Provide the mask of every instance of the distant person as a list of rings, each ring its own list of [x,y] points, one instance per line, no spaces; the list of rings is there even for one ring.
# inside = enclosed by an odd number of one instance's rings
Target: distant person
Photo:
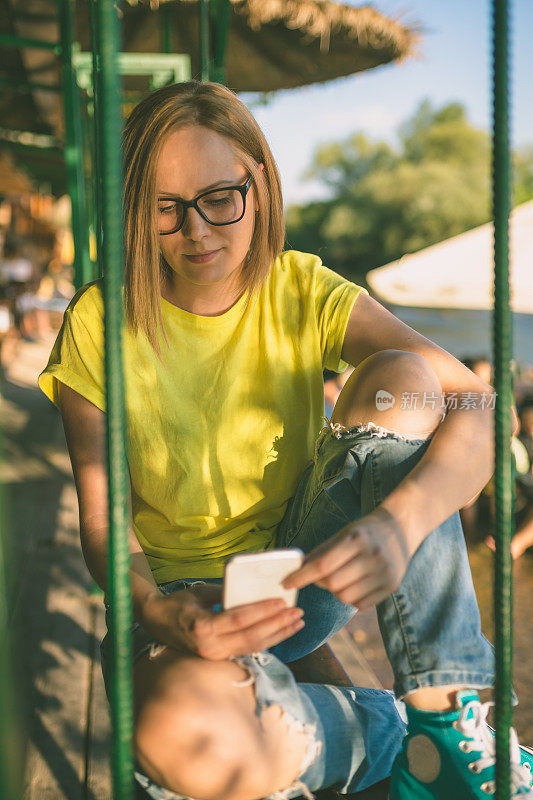
[[[526,397],[520,405],[519,415],[520,419],[520,430],[518,434],[518,438],[523,444],[527,451],[530,462],[533,465],[533,394]]]
[[[516,529],[510,545],[513,559],[517,559],[533,545],[533,397],[529,397],[519,408],[520,430],[514,441],[513,455],[516,473],[515,484],[515,519]],[[490,536],[485,540],[488,546],[495,550],[494,536]]]
[[[353,367],[348,367],[344,372],[340,373],[325,369],[323,373],[324,381],[325,418],[329,421],[333,412],[333,410],[341,391],[353,371]]]
[[[2,372],[4,365],[8,363],[11,359],[8,353],[13,336],[13,317],[9,305],[0,293],[0,373]]]
[[[34,299],[34,304],[38,333],[41,338],[47,338],[55,332],[59,326],[61,318],[75,292],[72,280],[72,268],[64,264],[59,257],[54,257],[49,263],[38,285]]]
[[[466,357],[462,359],[462,363],[466,366],[479,377],[487,383],[492,385],[492,368],[490,360],[485,356],[478,356],[476,357]]]
[[[324,390],[325,412],[326,419],[330,419],[336,402],[340,393],[341,388],[338,381],[339,374],[330,370],[324,370],[323,376],[324,380]]]
[[[19,334],[26,338],[32,338],[35,328],[35,322],[33,316],[33,304],[32,300],[36,275],[34,267],[31,261],[23,255],[22,249],[18,241],[7,237],[4,246],[3,257],[0,263],[0,286],[14,320],[14,325]]]
[[[459,510],[464,533],[468,536],[475,537],[478,530],[481,514],[480,505],[482,501],[481,495],[485,490],[486,486],[476,497],[472,498],[468,504]],[[486,356],[482,355],[480,356],[466,356],[461,359],[463,364],[486,383],[492,385],[492,369],[490,360]]]
[[[513,463],[515,502],[515,523],[516,529],[510,546],[513,559],[519,558],[533,543],[533,397],[521,405],[511,442],[511,450]],[[489,359],[482,356],[477,358],[464,358],[463,363],[488,383],[492,382],[492,369]],[[476,528],[478,507],[476,500],[461,510],[461,518],[465,529]],[[483,490],[484,495],[489,498],[491,514],[494,521],[494,476]],[[493,535],[488,535],[485,539],[486,544],[494,551],[495,543]]]
[[[3,252],[3,257],[0,261],[0,284],[4,287],[12,285],[21,286],[31,281],[34,275],[34,271],[33,266],[30,260],[23,256],[19,242],[6,236]]]

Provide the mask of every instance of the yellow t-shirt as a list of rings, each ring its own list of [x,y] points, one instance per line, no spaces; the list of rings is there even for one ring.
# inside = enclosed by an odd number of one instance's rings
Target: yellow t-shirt
[[[235,553],[265,550],[273,545],[275,531],[312,451],[324,414],[322,368],[340,371],[346,367],[340,356],[347,323],[355,299],[363,289],[323,266],[316,255],[287,250],[276,259],[265,282],[253,296],[247,309],[245,295],[223,315],[206,317],[189,313],[162,299],[162,317],[170,348],[162,347],[164,363],[159,360],[144,335],[125,330],[123,344],[126,396],[128,459],[131,478],[134,529],[157,582],[183,578],[222,577],[225,561]],[[45,371],[39,377],[39,387],[57,405],[57,381],[62,381],[105,412],[103,314],[101,280],[83,287],[71,301]]]

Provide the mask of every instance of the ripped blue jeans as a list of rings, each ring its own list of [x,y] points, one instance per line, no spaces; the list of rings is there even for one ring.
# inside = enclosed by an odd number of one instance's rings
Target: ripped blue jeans
[[[249,677],[242,685],[254,684],[257,714],[272,703],[281,706],[289,723],[309,734],[308,746],[298,777],[291,786],[270,796],[271,800],[284,800],[329,786],[349,794],[388,777],[405,733],[401,703],[396,700],[418,688],[453,684],[481,688],[494,684],[494,660],[492,647],[481,633],[479,615],[459,515],[457,511],[427,536],[412,558],[399,589],[377,606],[380,631],[394,674],[394,693],[382,690],[297,683],[286,664],[312,652],[346,624],[357,611],[336,599],[332,594],[311,584],[299,592],[298,605],[304,609],[306,626],[290,638],[267,651],[234,659],[246,669]],[[308,553],[351,521],[364,516],[381,503],[419,461],[431,440],[409,438],[368,422],[348,429],[338,425],[323,428],[317,438],[313,460],[308,464],[277,531],[277,547],[297,546]],[[164,646],[154,641],[136,622],[132,626],[134,663],[146,652],[154,659]],[[134,776],[153,800],[183,800],[180,796],[152,782],[138,770]],[[108,635],[101,643],[102,667],[107,691]],[[159,585],[166,594],[196,582],[179,580]]]

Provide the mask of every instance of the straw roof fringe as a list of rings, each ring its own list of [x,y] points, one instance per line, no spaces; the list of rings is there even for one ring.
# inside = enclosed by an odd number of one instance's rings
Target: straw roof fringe
[[[282,23],[288,28],[302,31],[311,39],[320,38],[320,50],[328,53],[331,34],[343,34],[364,46],[380,48],[388,40],[397,51],[399,60],[408,53],[412,56],[412,48],[418,39],[418,33],[411,27],[406,27],[396,18],[386,17],[371,6],[356,7],[327,0],[230,0],[236,14],[246,15],[248,25],[254,30],[258,30],[264,25]],[[149,3],[151,8],[157,8],[161,4],[176,0],[127,0],[130,5],[140,5]],[[184,3],[195,3],[199,0],[179,0]]]
[[[275,22],[282,22],[289,28],[305,30],[309,37],[316,38],[320,37],[321,42],[320,49],[324,52],[328,52],[331,33],[342,33],[362,44],[371,46],[378,45],[383,38],[398,38],[401,33],[406,34],[407,30],[394,21],[386,18],[370,6],[356,7],[336,4],[326,0],[248,0],[249,18],[249,25],[257,30],[264,24]],[[406,40],[403,49],[410,43]]]

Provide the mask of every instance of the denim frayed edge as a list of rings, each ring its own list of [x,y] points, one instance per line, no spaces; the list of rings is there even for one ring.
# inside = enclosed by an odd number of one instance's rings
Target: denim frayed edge
[[[450,685],[462,685],[468,688],[479,689],[494,688],[495,678],[494,674],[488,673],[474,673],[466,671],[457,671],[449,670],[447,671],[428,671],[412,676],[407,676],[399,680],[395,680],[394,687],[394,693],[399,700],[403,701],[406,695],[422,688],[429,688]],[[513,705],[518,705],[518,700],[513,689],[512,694],[512,699]]]
[[[375,436],[381,438],[389,437],[411,442],[420,442],[429,440],[434,435],[434,430],[429,434],[423,434],[409,435],[400,433],[376,424],[371,421],[364,423],[360,423],[354,426],[347,427],[339,423],[334,423],[326,417],[323,417],[327,424],[325,427],[331,430],[331,433],[338,439],[351,437],[363,433],[370,433],[370,437]]]

